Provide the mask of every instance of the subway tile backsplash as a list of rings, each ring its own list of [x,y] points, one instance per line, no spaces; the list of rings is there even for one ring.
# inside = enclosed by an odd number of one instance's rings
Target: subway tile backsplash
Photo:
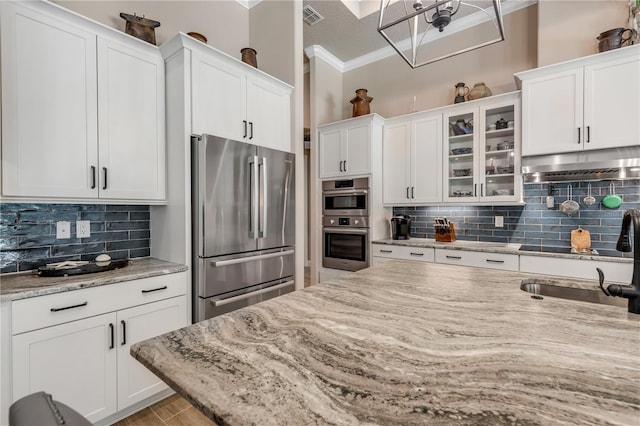
[[[0,273],[18,272],[31,270],[48,263],[70,260],[93,260],[98,254],[107,253],[114,259],[145,257],[150,256],[150,216],[149,207],[145,205],[96,205],[0,203]],[[71,221],[71,239],[56,239],[56,221]],[[87,238],[76,238],[76,220],[91,220],[91,236]]]
[[[614,181],[615,193],[622,196],[623,204],[618,209],[607,209],[601,205],[602,198],[609,193],[609,181],[591,182],[592,194],[598,201],[593,206],[586,206],[582,201],[587,194],[588,182],[570,182],[554,184],[555,205],[553,209],[546,208],[546,200],[548,184],[524,184],[524,200],[526,204],[522,206],[480,206],[394,207],[393,214],[409,214],[412,218],[411,236],[418,238],[435,238],[433,225],[435,217],[444,216],[455,223],[457,239],[462,240],[513,243],[543,247],[561,247],[570,250],[570,232],[580,226],[590,232],[593,247],[603,256],[632,257],[632,253],[621,253],[614,249],[619,235],[624,211],[631,208],[640,208],[640,180]],[[569,218],[558,210],[560,203],[567,199],[567,184],[573,186],[573,199],[580,203],[580,211]],[[494,216],[504,216],[504,228],[498,228],[494,226]]]

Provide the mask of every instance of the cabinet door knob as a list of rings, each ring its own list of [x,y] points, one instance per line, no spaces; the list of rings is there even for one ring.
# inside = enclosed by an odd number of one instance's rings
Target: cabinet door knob
[[[344,171],[347,172],[347,160],[344,160]]]
[[[577,128],[578,132],[578,139],[577,143],[580,144],[581,142],[581,128],[579,127]]]
[[[244,129],[243,138],[246,138],[247,136],[247,121],[245,120],[243,120],[243,127]]]
[[[587,126],[587,131],[586,142],[589,143],[590,143],[590,126]]]
[[[251,122],[249,122],[250,134],[249,138],[250,140],[253,139],[253,123]]]

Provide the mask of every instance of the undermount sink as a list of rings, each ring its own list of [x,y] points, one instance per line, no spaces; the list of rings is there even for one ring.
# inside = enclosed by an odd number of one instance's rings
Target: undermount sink
[[[535,280],[524,280],[521,284],[520,289],[526,292],[533,294],[532,298],[541,299],[545,296],[573,300],[614,306],[627,307],[628,301],[621,298],[607,297],[603,292],[598,289],[586,289],[569,287],[565,287],[549,284],[536,282]]]

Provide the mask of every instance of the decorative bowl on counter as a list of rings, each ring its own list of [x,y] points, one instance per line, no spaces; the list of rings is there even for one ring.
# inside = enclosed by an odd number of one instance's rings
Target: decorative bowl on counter
[[[472,171],[472,169],[470,168],[466,168],[464,169],[453,169],[453,173],[455,177],[461,177],[470,176]]]
[[[469,148],[459,148],[451,149],[451,154],[454,155],[461,155],[468,154],[472,153],[472,148],[468,147]]]
[[[514,166],[498,166],[496,167],[498,175],[499,174],[510,174],[514,173]]]
[[[468,197],[472,196],[472,191],[468,190],[460,190],[456,191],[453,191],[453,196],[456,197]]]

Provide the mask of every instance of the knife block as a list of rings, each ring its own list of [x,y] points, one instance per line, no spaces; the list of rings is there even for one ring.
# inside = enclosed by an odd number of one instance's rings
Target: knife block
[[[436,227],[435,240],[438,242],[452,242],[456,241],[456,237],[454,224],[453,223],[449,223],[450,232],[440,233],[438,231]]]

